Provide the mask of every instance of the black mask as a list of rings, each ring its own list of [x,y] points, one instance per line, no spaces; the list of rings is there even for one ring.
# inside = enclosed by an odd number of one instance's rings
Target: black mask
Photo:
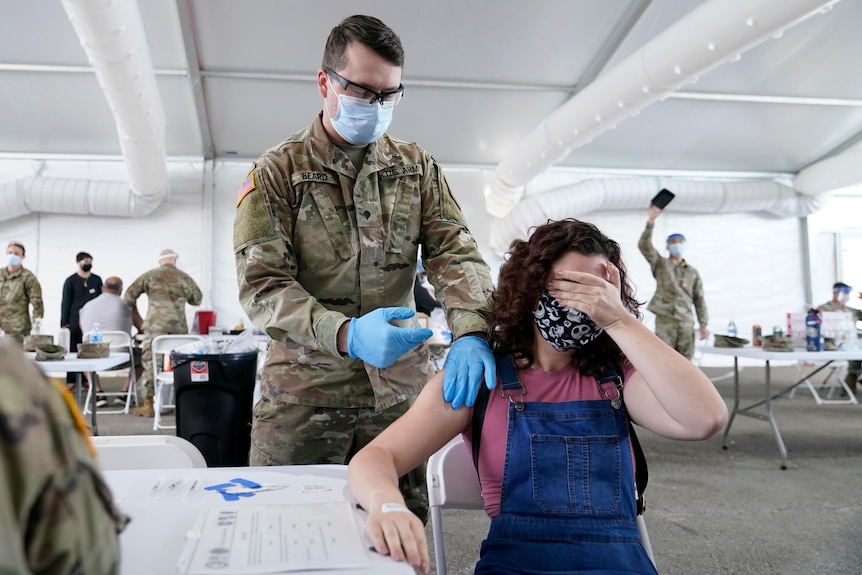
[[[84,272],[89,272],[92,268],[92,264],[90,263],[86,263],[81,265],[81,267]]]

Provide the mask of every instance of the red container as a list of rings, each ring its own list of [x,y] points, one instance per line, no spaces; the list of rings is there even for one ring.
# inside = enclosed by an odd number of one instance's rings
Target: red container
[[[195,316],[193,321],[192,332],[203,335],[208,335],[210,326],[215,326],[217,323],[217,313],[212,310],[199,310],[195,312]]]

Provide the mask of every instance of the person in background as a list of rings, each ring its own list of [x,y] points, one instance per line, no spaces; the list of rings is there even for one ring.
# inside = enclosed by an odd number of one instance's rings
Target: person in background
[[[680,233],[670,234],[667,239],[667,248],[670,255],[666,258],[662,257],[652,244],[652,235],[655,221],[663,210],[650,204],[647,224],[638,242],[639,249],[648,262],[656,282],[656,291],[649,303],[647,309],[656,315],[655,324],[655,332],[657,336],[688,359],[693,357],[695,349],[695,336],[693,306],[699,323],[699,340],[705,340],[708,336],[708,315],[701,278],[696,269],[683,258],[686,242],[685,236]]]
[[[238,190],[234,240],[240,303],[254,324],[272,338],[261,376],[261,398],[253,411],[251,465],[347,463],[356,451],[407,410],[428,378],[431,367],[427,346],[419,346],[434,332],[416,326],[410,306],[420,245],[426,271],[444,304],[454,340],[447,357],[445,396],[454,408],[472,404],[484,377],[493,386],[495,365],[487,342],[486,301],[491,289],[490,273],[438,163],[420,147],[385,133],[404,91],[401,81],[405,55],[398,35],[377,18],[355,15],[334,26],[327,40],[316,85],[324,107],[310,125],[261,155]],[[401,481],[410,508],[424,518],[428,512],[424,472],[419,468]]]
[[[76,254],[76,262],[78,269],[64,281],[62,294],[60,327],[69,329],[70,335],[70,352],[77,352],[77,345],[83,341],[83,334],[80,327],[79,316],[80,309],[89,301],[99,296],[102,286],[102,281],[101,277],[91,272],[93,257],[88,253],[83,251]],[[67,385],[75,384],[76,374],[71,372],[67,374]]]
[[[852,313],[853,322],[862,321],[862,310],[850,307],[846,305],[850,297],[853,287],[842,282],[836,282],[833,286],[833,295],[831,300],[817,307],[818,311],[841,312]],[[858,360],[850,360],[848,363],[848,369],[845,381],[849,389],[856,395],[857,390],[857,382],[859,377],[862,372],[862,361]]]
[[[101,575],[120,572],[120,550],[119,535],[128,521],[115,505],[95,459],[95,450],[89,439],[89,430],[72,398],[63,386],[50,383],[38,368],[26,358],[21,349],[7,341],[0,340],[0,477],[4,486],[0,493],[0,573],[11,574],[37,573],[44,575]]]
[[[441,302],[436,299],[426,285],[427,279],[427,275],[421,262],[417,262],[417,271],[414,283],[413,293],[417,311],[430,316],[434,309],[443,307]]]
[[[86,303],[79,312],[81,332],[85,334],[91,332],[97,322],[102,331],[123,331],[133,336],[132,329],[133,325],[140,333],[143,328],[143,322],[139,314],[133,315],[130,306],[123,302],[121,296],[123,288],[123,282],[119,277],[111,276],[106,279],[99,296]],[[140,379],[142,371],[142,355],[140,347],[134,345],[132,361],[135,371],[136,379]],[[129,377],[121,390],[127,392],[131,381]],[[125,404],[124,399],[115,396],[115,404]],[[104,398],[97,397],[97,407],[102,407],[99,402],[107,402]],[[128,368],[128,363],[117,367],[116,369]]]
[[[490,301],[491,344],[500,361],[498,390],[489,393],[485,409],[453,410],[439,397],[444,373],[434,375],[411,409],[353,458],[348,469],[349,486],[358,503],[368,512],[367,530],[376,551],[428,573],[429,558],[423,525],[405,510],[395,479],[430,456],[460,433],[477,462],[483,501],[492,522],[474,573],[501,575],[528,573],[657,573],[638,537],[634,463],[629,420],[665,438],[688,440],[707,439],[722,429],[728,414],[725,403],[704,373],[653,335],[641,322],[618,244],[588,223],[570,219],[537,226],[528,241],[514,240]]]
[[[13,240],[7,246],[4,266],[0,271],[0,327],[7,337],[14,339],[20,344],[31,331],[31,314],[30,309],[32,305],[32,320],[44,318],[44,310],[41,286],[35,275],[24,267],[22,263],[25,257],[25,248],[23,244]]]
[[[142,345],[143,351],[142,358],[143,372],[141,382],[145,403],[131,412],[137,416],[154,417],[153,399],[154,395],[152,341],[160,335],[189,333],[185,310],[186,304],[197,306],[202,303],[202,293],[198,285],[191,276],[176,267],[178,253],[168,248],[160,253],[159,266],[146,272],[137,278],[128,288],[122,298],[123,303],[131,307],[133,321],[141,321],[136,302],[142,294],[146,294],[148,302],[146,318],[142,323],[145,339]]]

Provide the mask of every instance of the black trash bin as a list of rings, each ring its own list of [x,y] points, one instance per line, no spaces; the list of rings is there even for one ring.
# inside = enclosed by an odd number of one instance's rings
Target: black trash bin
[[[174,375],[176,414],[176,435],[190,441],[200,450],[209,466],[248,466],[253,397],[256,375],[257,351],[217,354],[186,354],[174,351],[171,355]]]

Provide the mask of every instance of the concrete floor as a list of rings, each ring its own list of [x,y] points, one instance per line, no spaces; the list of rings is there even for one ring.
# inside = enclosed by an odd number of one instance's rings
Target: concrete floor
[[[639,436],[649,462],[650,482],[646,494],[647,508],[646,519],[659,570],[663,575],[723,574],[862,575],[862,405],[817,406],[807,391],[799,391],[794,399],[782,399],[776,409],[776,419],[789,453],[787,470],[780,469],[779,451],[768,423],[750,417],[736,417],[729,436],[729,450],[722,449],[722,435],[704,442],[673,442],[639,429]],[[444,510],[448,572],[453,575],[471,574],[489,522],[482,511]],[[152,434],[152,420],[128,415],[103,415],[98,420],[102,435]],[[741,397],[743,404],[763,398],[763,368],[747,367],[741,373]],[[788,385],[795,378],[796,367],[773,367],[773,386]],[[732,378],[715,382],[730,407],[733,396]],[[725,368],[705,368],[712,378],[726,372]]]

